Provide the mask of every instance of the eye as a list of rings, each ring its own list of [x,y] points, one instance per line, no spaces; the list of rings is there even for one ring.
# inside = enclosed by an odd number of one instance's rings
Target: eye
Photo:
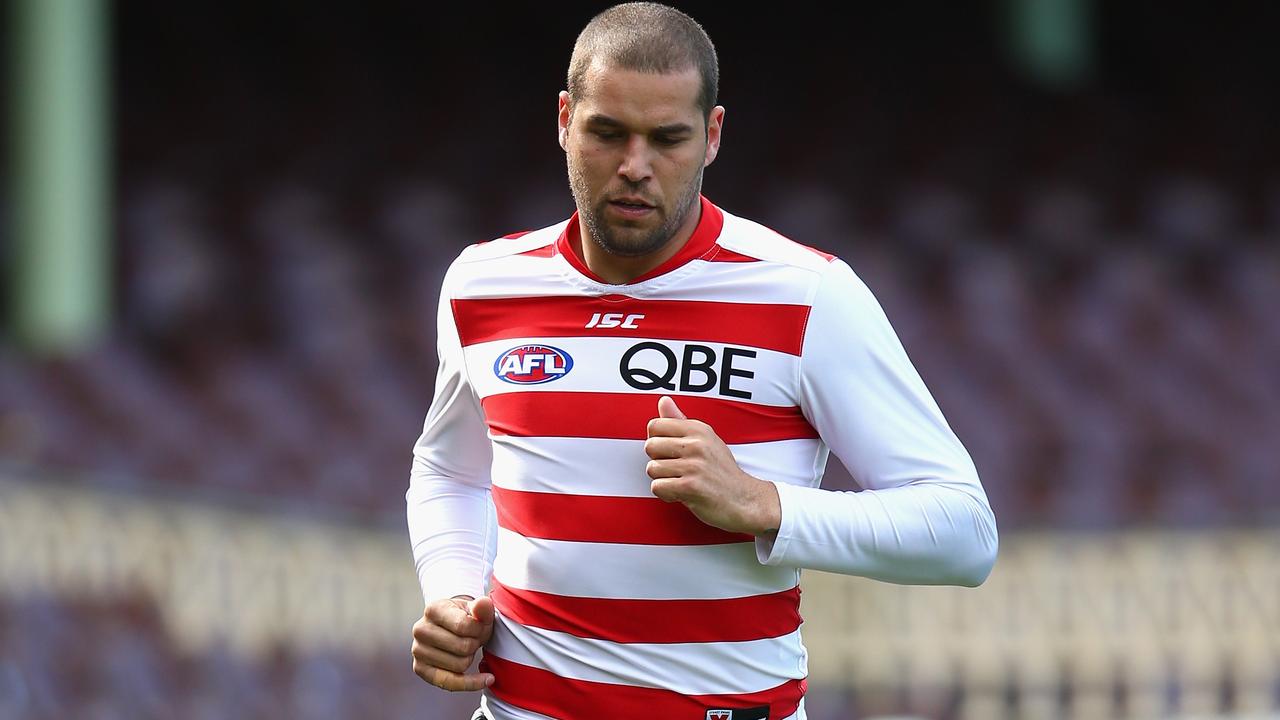
[[[660,145],[670,147],[678,145],[684,141],[683,137],[661,135],[656,137],[655,138],[655,142]]]
[[[621,138],[621,133],[609,130],[593,130],[592,133],[601,140],[609,141]]]

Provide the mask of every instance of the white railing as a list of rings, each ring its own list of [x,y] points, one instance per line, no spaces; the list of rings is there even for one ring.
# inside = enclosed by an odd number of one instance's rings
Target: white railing
[[[906,587],[811,572],[805,575],[803,602],[813,683],[851,686],[856,696],[920,697],[925,705],[959,695],[965,718],[1081,718],[1200,716],[1278,717],[1280,685],[1280,533],[1269,531],[1166,532],[1138,530],[1112,534],[1026,534],[1005,536],[993,576],[979,589]]]
[[[1105,534],[1037,533],[1005,534],[995,572],[977,589],[897,586],[816,572],[805,573],[802,604],[814,687],[844,688],[866,708],[912,705],[924,716],[943,714],[965,718],[1081,718],[1198,716],[1275,717],[1280,681],[1280,532],[1273,530],[1181,531],[1136,530]],[[308,650],[330,648],[356,653],[407,652],[410,626],[422,608],[405,532],[337,525],[51,484],[0,481],[0,597],[34,592],[73,596],[143,592],[155,600],[177,644],[194,651],[217,639],[246,654],[257,654],[280,642]]]

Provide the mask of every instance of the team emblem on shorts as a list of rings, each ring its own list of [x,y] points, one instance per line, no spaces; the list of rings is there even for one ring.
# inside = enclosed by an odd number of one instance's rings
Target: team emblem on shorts
[[[728,709],[716,709],[706,711],[706,720],[732,720],[733,711]]]
[[[511,349],[501,354],[494,363],[494,374],[504,381],[515,384],[527,385],[547,383],[558,379],[569,373],[573,367],[573,359],[567,352],[550,346],[538,345],[523,345]]]

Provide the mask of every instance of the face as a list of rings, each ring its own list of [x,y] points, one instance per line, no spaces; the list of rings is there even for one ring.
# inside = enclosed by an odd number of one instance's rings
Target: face
[[[586,75],[586,95],[573,104],[566,92],[560,93],[560,142],[566,153],[570,185],[583,225],[593,242],[610,254],[627,257],[644,256],[662,249],[676,234],[695,225],[703,169],[713,161],[718,151],[724,108],[717,107],[704,119],[697,103],[701,80],[695,68],[678,73],[652,74],[595,65]]]

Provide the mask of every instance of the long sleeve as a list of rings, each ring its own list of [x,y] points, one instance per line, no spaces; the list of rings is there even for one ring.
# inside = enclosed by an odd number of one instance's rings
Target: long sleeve
[[[425,601],[465,594],[477,597],[483,595],[492,567],[496,538],[496,522],[490,498],[491,450],[481,409],[469,382],[450,301],[452,272],[447,274],[442,287],[437,322],[439,363],[433,400],[425,420],[423,430],[414,447],[412,468],[406,498],[408,528],[417,572]]]
[[[858,492],[842,492],[777,483],[783,518],[775,538],[758,540],[760,561],[862,576],[902,584],[939,584],[975,586],[984,581],[994,564],[998,542],[994,516],[968,453],[947,424],[871,292],[846,263],[836,259],[826,271],[815,293],[800,362],[801,406],[805,416],[864,489]]]

